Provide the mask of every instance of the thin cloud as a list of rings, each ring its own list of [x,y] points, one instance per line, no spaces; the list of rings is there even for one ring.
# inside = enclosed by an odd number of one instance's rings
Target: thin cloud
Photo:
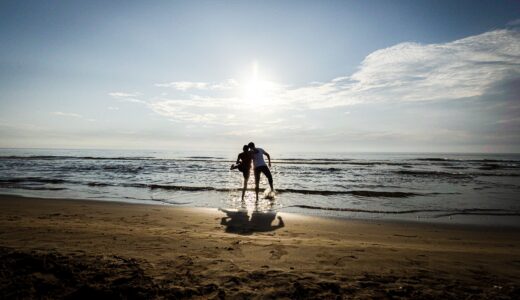
[[[238,82],[234,79],[228,79],[228,80],[218,83],[197,82],[185,81],[177,81],[165,83],[159,83],[153,84],[157,87],[166,87],[175,89],[180,91],[195,90],[230,90],[238,86]]]
[[[227,115],[246,116],[253,110],[256,115],[280,112],[294,114],[307,110],[314,110],[374,103],[389,103],[447,101],[455,101],[461,99],[479,99],[489,93],[492,87],[520,77],[520,31],[509,29],[501,29],[445,43],[430,44],[402,43],[370,53],[360,64],[357,71],[350,75],[339,76],[326,82],[314,82],[301,86],[293,87],[272,82],[264,82],[261,97],[251,102],[247,100],[247,84],[231,79],[218,83],[179,81],[154,85],[158,87],[169,87],[182,91],[190,91],[190,95],[182,99],[152,98],[145,101],[138,99],[139,94],[118,92],[108,94],[119,100],[143,103],[156,113],[169,118],[190,122],[229,125]],[[247,118],[233,118],[233,123],[247,122]],[[223,95],[221,90],[227,90]]]
[[[507,124],[516,123],[520,123],[520,117],[515,117],[517,118],[505,119],[497,121],[498,124]]]
[[[195,96],[191,99],[164,99],[156,100],[148,104],[148,107],[154,112],[160,115],[167,117],[171,120],[180,121],[199,123],[215,124],[227,126],[236,125],[235,115],[229,113],[229,110],[226,109],[226,102],[233,101],[233,99],[223,98],[208,98]]]
[[[76,113],[72,113],[57,111],[55,112],[51,112],[51,114],[58,116],[71,118],[75,118],[85,120],[91,122],[95,122],[96,120],[97,119],[88,118]]]
[[[239,84],[237,80],[233,79],[229,79],[225,81],[220,83],[212,84],[210,88],[213,90],[231,90],[239,86]]]
[[[141,96],[143,94],[139,93],[135,93],[119,92],[111,92],[107,94],[117,100],[121,102],[129,102],[133,103],[146,104],[146,101],[136,98]]]
[[[520,72],[520,33],[515,30],[497,30],[447,43],[433,44],[403,43],[373,52],[364,59],[357,72],[349,76],[340,77],[325,83],[311,85],[290,90],[284,95],[289,102],[303,104],[308,108],[326,108],[364,103],[449,100],[483,96],[490,86],[504,80],[518,77]]]
[[[169,87],[173,88],[177,90],[184,91],[192,89],[206,89],[208,85],[208,83],[202,82],[198,82],[180,81],[176,81],[178,82],[160,83],[155,84],[155,86],[160,87]]]
[[[51,114],[59,116],[67,117],[80,118],[84,118],[79,114],[75,113],[71,113],[56,111],[57,112],[52,112]]]
[[[360,70],[350,77],[354,84],[348,91],[354,96],[361,96],[366,101],[419,101],[457,99],[483,95],[488,87],[494,83],[510,77],[518,76],[520,69],[520,32],[509,30],[497,30],[447,43],[423,45],[415,43],[404,43],[388,48],[376,51],[367,56],[361,65]]]
[[[139,93],[135,93],[117,92],[110,92],[112,93],[107,93],[112,97],[117,98],[121,98],[136,97],[140,95]]]
[[[520,18],[513,20],[507,23],[508,26],[520,26]]]

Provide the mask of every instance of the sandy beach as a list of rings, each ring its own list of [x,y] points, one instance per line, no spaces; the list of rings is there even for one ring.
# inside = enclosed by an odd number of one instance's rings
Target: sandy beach
[[[515,228],[479,227],[333,219],[304,216],[283,213],[250,215],[227,213],[214,209],[200,209],[77,200],[38,199],[4,195],[0,197],[0,282],[1,298],[81,298],[104,297],[127,298],[399,298],[443,299],[488,298],[513,299],[520,297],[520,234]]]

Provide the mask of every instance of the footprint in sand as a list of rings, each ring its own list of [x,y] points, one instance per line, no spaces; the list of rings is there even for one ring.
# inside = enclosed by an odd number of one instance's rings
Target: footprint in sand
[[[278,260],[283,256],[288,254],[287,250],[286,252],[284,248],[285,247],[278,245],[276,245],[272,247],[274,248],[274,249],[270,251],[271,256],[270,259],[273,260]]]
[[[244,255],[241,248],[240,241],[236,240],[231,243],[231,246],[226,248],[231,253],[236,256],[240,257],[244,257]]]

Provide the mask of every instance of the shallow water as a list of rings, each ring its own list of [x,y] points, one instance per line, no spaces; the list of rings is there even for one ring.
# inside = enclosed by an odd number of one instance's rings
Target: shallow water
[[[271,209],[317,215],[364,218],[399,219],[473,223],[520,225],[520,155],[502,154],[477,154],[357,153],[289,153],[282,155],[272,153],[274,158],[272,171],[277,193],[274,203],[262,198],[256,206],[253,192],[248,190],[245,203],[240,202],[241,172],[228,170],[236,153],[197,153],[154,151],[64,150],[1,149],[0,154],[0,193],[8,193],[42,197],[75,198],[118,201],[154,203],[203,207],[247,208],[265,210]],[[268,187],[264,177],[261,183],[262,188]],[[253,189],[253,175],[248,186]]]

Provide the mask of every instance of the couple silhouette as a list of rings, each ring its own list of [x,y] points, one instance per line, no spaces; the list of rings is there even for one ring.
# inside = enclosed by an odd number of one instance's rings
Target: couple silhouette
[[[242,191],[242,201],[244,200],[245,192],[247,188],[247,183],[250,177],[251,161],[253,164],[254,168],[255,188],[256,200],[258,203],[259,187],[260,177],[262,173],[267,177],[271,190],[269,194],[270,198],[273,199],[274,192],[273,181],[272,175],[270,171],[271,163],[270,155],[264,149],[256,147],[254,143],[250,142],[249,144],[243,146],[243,152],[239,153],[235,164],[231,166],[231,169],[237,169],[242,172],[244,179]],[[268,166],[264,159],[264,154],[268,160]]]

